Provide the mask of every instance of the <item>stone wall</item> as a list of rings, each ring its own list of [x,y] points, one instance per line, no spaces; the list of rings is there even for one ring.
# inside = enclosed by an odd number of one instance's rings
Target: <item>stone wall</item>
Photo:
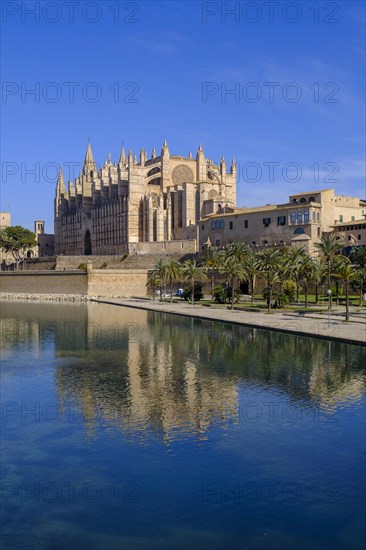
[[[88,286],[86,273],[82,272],[68,272],[58,273],[54,271],[41,271],[37,272],[27,271],[22,272],[0,272],[0,290],[2,294],[15,293],[58,295],[68,294],[73,295],[86,295]]]
[[[19,299],[38,299],[42,300],[51,299],[62,301],[64,297],[69,300],[89,299],[91,296],[110,297],[146,296],[147,270],[104,270],[93,270],[88,273],[63,271],[62,273],[54,271],[44,272],[18,272],[12,273],[4,272],[0,273],[0,298],[9,300],[13,296],[19,296]]]
[[[88,293],[89,297],[94,296],[115,297],[145,296],[147,291],[146,286],[148,273],[147,270],[114,270],[104,269],[102,270],[92,270],[88,275]]]

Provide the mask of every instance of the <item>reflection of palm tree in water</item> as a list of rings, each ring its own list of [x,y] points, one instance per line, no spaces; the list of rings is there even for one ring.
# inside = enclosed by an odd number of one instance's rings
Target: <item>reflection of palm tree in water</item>
[[[329,403],[348,394],[352,400],[361,389],[360,383],[363,379],[360,367],[365,356],[364,347],[349,355],[351,347],[332,343],[332,360],[329,366],[328,343],[324,341],[206,321],[150,312],[144,312],[146,324],[137,338],[132,338],[118,350],[98,352],[94,344],[93,353],[86,353],[85,364],[60,366],[56,374],[58,391],[64,399],[78,400],[89,425],[97,424],[102,416],[107,424],[117,426],[127,435],[143,440],[147,433],[154,432],[166,441],[187,434],[203,435],[212,424],[224,424],[236,417],[238,409],[237,383],[254,383],[285,390],[292,397],[311,406],[321,403]]]

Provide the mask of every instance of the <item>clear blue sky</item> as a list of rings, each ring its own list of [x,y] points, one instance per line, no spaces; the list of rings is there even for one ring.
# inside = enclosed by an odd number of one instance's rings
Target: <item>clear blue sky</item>
[[[144,146],[150,155],[153,145],[159,152],[165,137],[172,154],[195,154],[201,142],[206,156],[218,162],[223,154],[229,164],[233,156],[238,163],[238,206],[249,206],[286,201],[288,194],[301,191],[335,187],[337,193],[366,197],[364,152],[365,148],[364,74],[365,10],[362,1],[320,2],[295,2],[289,9],[284,1],[271,7],[265,2],[181,2],[177,1],[107,2],[81,2],[67,5],[63,2],[40,2],[36,17],[24,10],[37,8],[37,2],[2,2],[2,200],[1,209],[12,211],[12,223],[32,228],[34,219],[46,219],[46,230],[53,233],[53,206],[56,165],[62,165],[66,179],[71,171],[68,163],[82,163],[89,136],[97,163],[102,164],[110,152],[113,160],[118,159],[122,141],[136,153]],[[241,10],[231,15],[226,11],[236,6]],[[37,89],[37,98],[25,91]],[[102,96],[93,103],[95,92]],[[36,175],[25,172],[36,168]],[[237,94],[224,94],[235,89]]]

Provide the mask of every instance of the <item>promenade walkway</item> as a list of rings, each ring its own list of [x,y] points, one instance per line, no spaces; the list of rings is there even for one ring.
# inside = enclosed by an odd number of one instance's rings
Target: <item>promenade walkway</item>
[[[253,327],[282,331],[305,336],[317,337],[360,345],[366,345],[366,321],[364,312],[355,312],[351,317],[351,322],[343,322],[344,315],[340,316],[339,311],[335,311],[331,316],[329,325],[328,315],[313,312],[301,317],[297,311],[289,310],[275,311],[270,314],[264,311],[259,312],[222,309],[214,307],[205,307],[198,304],[193,306],[187,302],[171,303],[155,301],[144,298],[116,299],[100,299],[94,298],[92,301],[133,308],[181,315],[216,321],[233,323]]]

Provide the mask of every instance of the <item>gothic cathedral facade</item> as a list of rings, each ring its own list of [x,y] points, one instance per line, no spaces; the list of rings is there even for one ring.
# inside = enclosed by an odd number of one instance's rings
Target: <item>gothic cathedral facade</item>
[[[120,254],[139,250],[139,243],[145,243],[144,250],[148,251],[148,243],[197,239],[197,222],[207,215],[235,207],[236,197],[236,167],[233,159],[228,173],[224,157],[218,165],[206,158],[200,145],[195,160],[190,153],[188,157],[171,155],[166,140],[161,150],[161,155],[157,157],[155,147],[149,160],[145,151],[141,148],[139,161],[132,151],[126,156],[123,146],[118,163],[112,163],[110,156],[99,171],[94,160],[90,144],[88,146],[82,170],[74,183],[70,181],[67,189],[60,169],[56,186],[55,209],[55,253],[66,255],[101,255]]]

